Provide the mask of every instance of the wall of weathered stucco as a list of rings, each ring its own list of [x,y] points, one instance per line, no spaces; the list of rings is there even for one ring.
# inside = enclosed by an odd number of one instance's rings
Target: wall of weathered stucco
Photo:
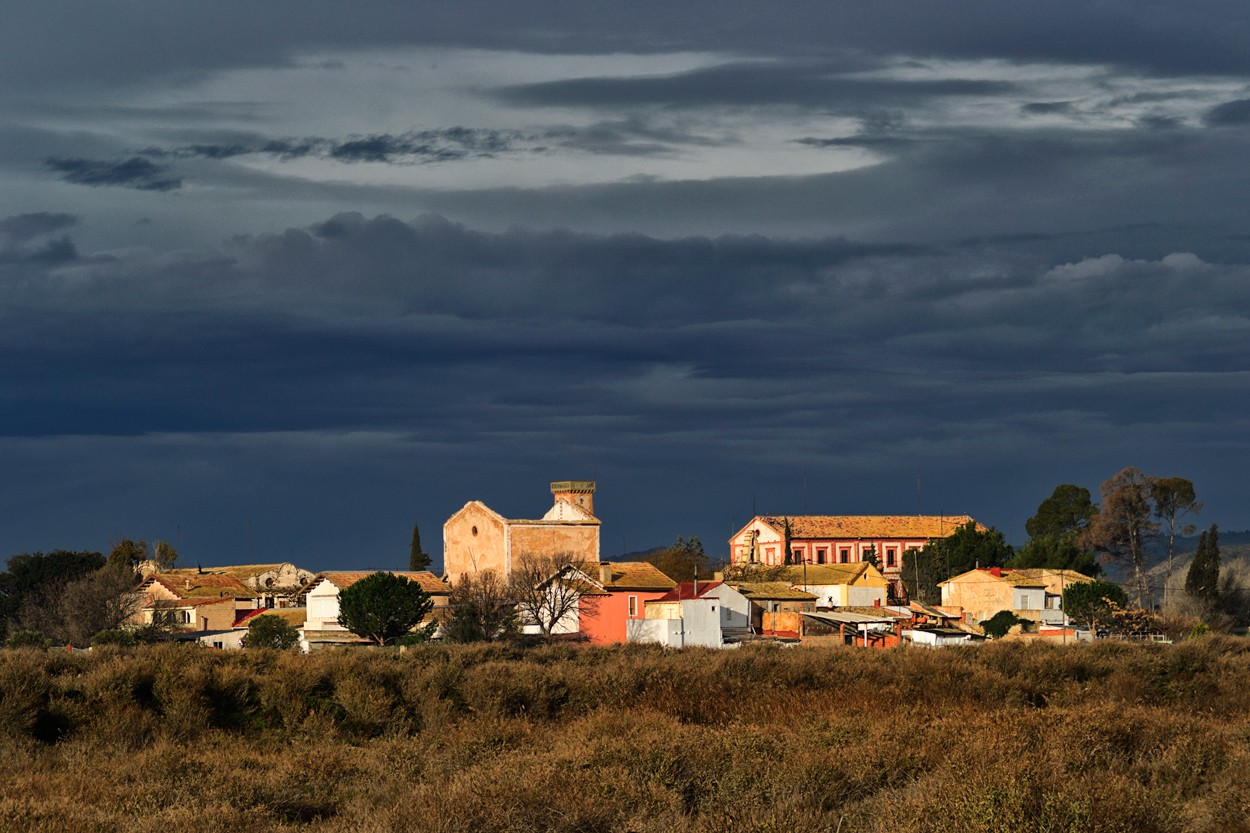
[[[491,569],[503,577],[509,574],[511,565],[508,559],[506,523],[482,504],[473,502],[451,517],[444,526],[444,569],[451,583],[455,584],[460,577],[466,574]]]

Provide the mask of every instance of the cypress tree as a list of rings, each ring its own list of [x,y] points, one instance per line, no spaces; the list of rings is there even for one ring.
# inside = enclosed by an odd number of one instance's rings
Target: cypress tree
[[[1220,556],[1218,544],[1218,529],[1216,525],[1212,525],[1209,531],[1202,532],[1197,549],[1186,576],[1185,589],[1190,596],[1200,600],[1210,609],[1214,609],[1218,602],[1218,585],[1220,569]]]
[[[421,546],[419,529],[417,524],[414,524],[410,546],[410,556],[409,569],[412,571],[422,571],[428,569],[431,563],[431,560],[428,554],[424,552]]]

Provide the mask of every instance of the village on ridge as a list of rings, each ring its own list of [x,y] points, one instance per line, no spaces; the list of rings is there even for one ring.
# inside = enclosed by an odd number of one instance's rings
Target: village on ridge
[[[539,519],[507,519],[480,501],[469,501],[443,524],[444,573],[385,571],[417,583],[435,602],[428,619],[436,639],[442,632],[454,586],[489,573],[506,582],[529,559],[548,565],[547,574],[535,574],[538,591],[562,598],[545,630],[548,637],[594,644],[652,643],[675,648],[694,646],[726,648],[753,642],[881,648],[905,645],[936,648],[985,641],[983,623],[1008,610],[1019,622],[1005,638],[1062,642],[1090,641],[1096,635],[1072,624],[1061,607],[1065,587],[1092,579],[1071,569],[979,567],[940,582],[941,604],[909,600],[903,578],[904,556],[969,525],[985,531],[971,516],[903,515],[873,516],[756,515],[729,539],[729,563],[712,574],[678,582],[647,561],[613,561],[602,558],[599,519],[595,513],[595,480],[551,482],[551,506]],[[219,649],[240,649],[252,623],[261,615],[276,615],[299,632],[299,646],[305,652],[369,643],[340,624],[339,593],[374,572],[357,570],[311,572],[290,563],[165,569],[150,561],[141,565],[140,604],[132,625],[170,622],[175,638]],[[520,622],[526,633],[540,633],[540,622]]]

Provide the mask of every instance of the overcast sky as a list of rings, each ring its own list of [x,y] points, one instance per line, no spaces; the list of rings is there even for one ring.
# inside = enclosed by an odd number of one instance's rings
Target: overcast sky
[[[0,557],[37,549],[107,548],[119,537],[176,540],[187,563],[292,560],[308,568],[405,566],[412,524],[438,559],[443,520],[476,498],[509,517],[540,517],[553,479],[596,479],[605,555],[698,535],[715,557],[750,514],[970,514],[1022,543],[1024,521],[1060,482],[1096,488],[1124,465],[1195,481],[1206,524],[1250,528],[1250,221],[1250,14],[1244,2],[944,2],[735,4],[702,2],[329,3],[306,0],[201,3],[24,1],[6,6],[0,51]]]

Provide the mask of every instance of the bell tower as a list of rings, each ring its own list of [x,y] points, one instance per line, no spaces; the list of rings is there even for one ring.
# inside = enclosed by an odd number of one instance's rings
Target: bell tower
[[[592,480],[568,480],[551,482],[550,487],[555,501],[564,500],[577,506],[594,516],[593,497],[596,490],[596,482]]]

